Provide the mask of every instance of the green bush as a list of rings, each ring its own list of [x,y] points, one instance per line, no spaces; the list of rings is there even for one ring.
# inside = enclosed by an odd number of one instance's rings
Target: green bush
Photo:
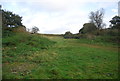
[[[92,23],[86,23],[82,26],[84,27],[80,29],[79,32],[79,33],[84,34],[88,33],[92,33],[97,30],[97,27]]]
[[[73,38],[73,34],[69,31],[68,31],[64,34],[64,38]]]

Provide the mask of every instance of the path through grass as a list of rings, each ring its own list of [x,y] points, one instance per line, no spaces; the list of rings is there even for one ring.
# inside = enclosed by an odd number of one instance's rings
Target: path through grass
[[[110,46],[103,46],[83,43],[78,41],[81,41],[77,39],[63,39],[62,37],[58,36],[44,36],[51,40],[56,42],[52,47],[48,49],[44,49],[39,51],[37,51],[32,54],[24,56],[17,58],[18,60],[21,58],[25,58],[25,61],[20,61],[8,63],[3,63],[3,78],[20,78],[29,79],[27,78],[34,79],[116,79],[118,75],[118,53],[117,48]]]

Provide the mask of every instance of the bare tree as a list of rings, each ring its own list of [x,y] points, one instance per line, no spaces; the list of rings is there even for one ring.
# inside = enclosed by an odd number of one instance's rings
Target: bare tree
[[[102,9],[98,10],[94,12],[92,11],[89,16],[90,20],[90,23],[94,23],[98,29],[102,29],[104,24],[106,23],[103,23],[104,11],[103,7]]]
[[[35,26],[33,27],[31,32],[33,33],[37,33],[39,30],[39,28]]]

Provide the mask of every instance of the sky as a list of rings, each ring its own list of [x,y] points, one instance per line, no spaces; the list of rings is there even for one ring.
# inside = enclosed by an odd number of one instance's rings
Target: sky
[[[114,16],[118,15],[118,1],[120,0],[5,0],[0,0],[0,5],[2,5],[2,9],[6,10],[11,11],[14,13],[19,15],[22,16],[22,21],[23,25],[25,25],[27,29],[31,29],[34,26],[38,27],[40,31],[39,32],[39,33],[50,34],[63,34],[68,31],[69,31],[74,34],[79,32],[79,31],[83,26],[84,23],[88,23],[90,21],[89,16],[91,11],[95,11],[101,9],[102,7],[105,11],[104,19],[103,19],[105,24],[106,22],[106,27],[109,27],[109,22]]]

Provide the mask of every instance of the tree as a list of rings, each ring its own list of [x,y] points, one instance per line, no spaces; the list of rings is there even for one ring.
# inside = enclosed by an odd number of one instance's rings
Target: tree
[[[7,27],[14,27],[23,26],[21,22],[22,21],[22,17],[19,16],[19,15],[11,13],[13,12],[2,10],[2,25],[4,28]]]
[[[39,30],[39,28],[35,26],[32,28],[32,33],[37,33]]]
[[[67,35],[71,35],[73,34],[69,31],[68,31],[64,34]]]
[[[92,11],[89,16],[90,20],[90,23],[94,23],[98,29],[102,29],[104,25],[103,21],[104,13],[104,9],[99,9],[101,10],[98,10],[94,12]]]
[[[64,34],[64,38],[73,38],[73,34],[69,31],[68,31]]]
[[[17,29],[18,28],[22,27],[24,28],[21,28],[25,30],[25,26],[23,25],[21,21],[22,21],[22,17],[18,16],[20,15],[15,14],[12,12],[1,9],[0,11],[2,12],[2,35],[3,37],[12,35],[13,30]]]
[[[118,16],[116,16],[111,19],[113,20],[110,20],[111,26],[110,24],[111,28],[120,28],[120,17]]]
[[[91,33],[95,31],[96,29],[97,31],[97,27],[92,23],[86,23],[82,26],[84,27],[80,29],[79,32],[79,33],[83,34],[87,33]]]

